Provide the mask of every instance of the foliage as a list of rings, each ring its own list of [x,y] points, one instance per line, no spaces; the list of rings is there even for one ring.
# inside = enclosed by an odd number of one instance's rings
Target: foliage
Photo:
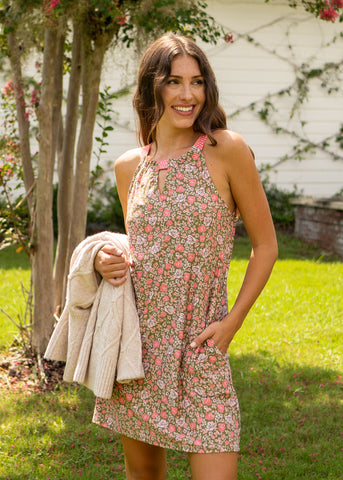
[[[270,183],[268,177],[264,177],[262,181],[263,186],[266,194],[273,219],[275,225],[279,228],[284,228],[286,229],[294,227],[295,217],[295,210],[294,206],[291,202],[291,200],[297,198],[299,195],[295,186],[293,191],[289,191],[283,190],[279,188],[274,184]]]
[[[343,19],[343,0],[288,0],[289,7],[295,8],[301,5],[305,8],[305,10],[313,14],[321,19],[325,21],[335,22],[338,18],[341,22]],[[265,0],[265,3],[269,3],[271,0]]]
[[[249,315],[230,348],[230,357],[234,383],[240,401],[242,420],[242,434],[238,476],[246,480],[295,480],[311,478],[311,480],[339,480],[341,476],[341,445],[336,439],[340,437],[342,382],[342,341],[341,322],[343,307],[340,286],[343,280],[343,264],[338,262],[322,262],[320,251],[303,245],[291,238],[278,235],[282,253],[266,289]],[[11,375],[3,363],[0,368],[0,421],[2,425],[0,478],[65,479],[93,480],[111,478],[125,480],[123,451],[117,436],[91,423],[94,404],[94,395],[84,388],[71,384],[55,384],[48,389],[38,386],[35,380],[37,373],[22,361],[23,369],[17,359],[10,363]],[[230,298],[234,298],[243,278],[250,249],[244,238],[238,238],[234,249],[228,286]],[[188,462],[185,454],[170,450],[168,454],[168,477],[172,480],[184,480],[190,477]],[[0,252],[0,266],[4,265],[5,250]],[[17,304],[17,299],[13,294],[9,301]],[[4,322],[0,317],[0,338]],[[17,277],[23,273],[17,271]]]
[[[125,233],[125,228],[123,214],[122,210],[116,185],[112,184],[111,179],[105,179],[99,188],[99,189],[92,197],[89,204],[87,216],[87,229],[89,233],[96,233],[96,231],[108,230],[111,231]]]

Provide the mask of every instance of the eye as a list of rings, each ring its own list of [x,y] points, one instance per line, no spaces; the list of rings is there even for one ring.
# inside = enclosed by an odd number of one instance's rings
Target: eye
[[[175,79],[172,78],[167,81],[167,85],[173,85],[178,83],[179,82]]]
[[[196,85],[202,85],[204,84],[204,80],[202,79],[198,79],[193,82],[195,86]]]

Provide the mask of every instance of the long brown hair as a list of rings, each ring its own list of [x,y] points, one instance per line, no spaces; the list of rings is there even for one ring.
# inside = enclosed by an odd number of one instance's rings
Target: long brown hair
[[[226,129],[226,116],[223,109],[218,102],[219,94],[214,73],[205,54],[194,41],[186,37],[173,34],[165,34],[148,47],[141,60],[138,75],[138,85],[133,100],[133,104],[138,114],[139,120],[139,138],[144,146],[156,140],[156,127],[164,112],[164,107],[161,95],[162,88],[166,84],[171,72],[171,64],[176,55],[188,55],[197,60],[201,74],[204,78],[205,92],[205,103],[193,126],[194,131],[207,134],[213,146],[217,143],[212,134],[213,129]]]

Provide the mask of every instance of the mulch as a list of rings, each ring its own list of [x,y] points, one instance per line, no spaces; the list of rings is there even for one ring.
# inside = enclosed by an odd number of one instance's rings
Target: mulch
[[[18,351],[10,351],[1,354],[0,361],[0,390],[6,389],[12,392],[20,391],[35,392],[35,393],[55,390],[57,386],[63,382],[64,362],[57,362],[43,359],[39,361],[35,356],[22,353]]]

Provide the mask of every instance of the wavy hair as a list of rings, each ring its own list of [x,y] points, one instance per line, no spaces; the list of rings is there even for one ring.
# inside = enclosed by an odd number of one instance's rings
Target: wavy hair
[[[194,131],[206,134],[213,145],[217,143],[212,134],[213,130],[227,128],[225,112],[218,102],[219,96],[215,75],[205,54],[195,42],[188,37],[171,34],[165,34],[148,47],[141,60],[138,75],[138,84],[133,100],[133,105],[137,112],[139,120],[139,139],[144,146],[156,140],[156,131],[157,125],[164,112],[164,107],[161,95],[162,88],[166,85],[171,72],[171,64],[174,58],[179,55],[188,55],[194,58],[198,63],[201,74],[204,78],[205,94],[205,103],[193,126]]]

